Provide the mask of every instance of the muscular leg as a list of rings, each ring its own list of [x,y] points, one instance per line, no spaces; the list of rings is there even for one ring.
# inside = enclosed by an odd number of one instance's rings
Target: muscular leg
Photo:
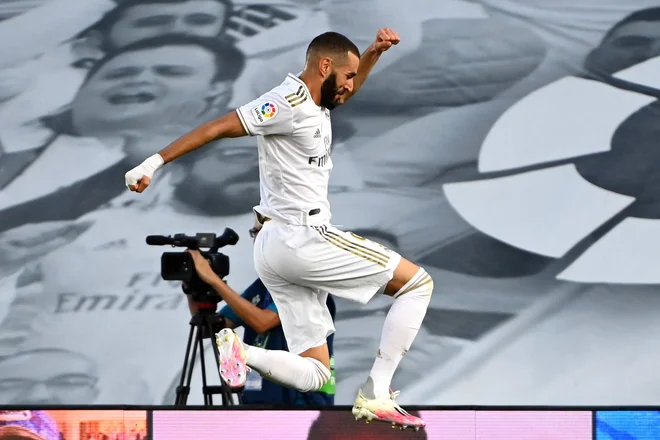
[[[268,350],[244,344],[247,355],[247,365],[257,371],[265,378],[278,384],[304,392],[318,391],[331,377],[329,354],[327,344],[312,348],[298,355],[286,351]]]
[[[395,299],[384,326],[379,358],[375,363],[366,388],[365,397],[389,397],[390,381],[404,353],[408,350],[420,327],[428,306],[433,287],[431,277],[422,269],[379,244],[329,226],[295,230],[300,238],[297,246],[310,248],[303,258],[285,246],[275,246],[272,254],[269,248],[260,249],[265,234],[272,232],[265,226],[255,244],[255,266],[260,277],[277,303],[281,321],[291,352],[271,351],[247,346],[247,364],[270,380],[301,391],[319,390],[330,379],[329,358],[325,337],[334,327],[321,292],[330,292],[361,303],[368,301],[374,294],[378,285],[388,284],[381,289]],[[280,239],[276,235],[272,241]]]
[[[329,370],[330,368],[330,359],[329,350],[327,344],[318,347],[312,348],[300,354],[301,357],[307,358],[311,358],[315,359],[320,362]]]
[[[394,296],[418,273],[421,268],[415,264],[401,257],[401,260],[394,272],[392,280],[387,284],[384,293],[389,296]]]
[[[430,276],[423,269],[409,261],[402,258],[394,272],[394,276],[385,288],[384,293],[395,298],[384,324],[378,354],[362,392],[368,398],[381,398],[389,396],[389,390],[393,375],[402,358],[409,349],[420,328],[428,307],[433,289],[433,282]]]
[[[378,355],[371,370],[369,377],[362,391],[366,398],[381,398],[389,396],[389,389],[392,378],[403,356],[409,349],[420,328],[428,307],[433,289],[433,280],[423,269],[411,262],[402,258],[395,270],[391,281],[385,286],[384,293],[395,298],[394,302],[384,323]],[[247,363],[266,378],[277,383],[305,392],[319,390],[330,377],[330,359],[327,343],[304,351],[298,355],[282,351],[270,351],[255,347],[246,347],[248,356]]]
[[[327,333],[333,328],[331,317],[326,305],[327,294],[323,295],[309,288],[269,277],[267,273],[261,279],[268,286],[272,296],[277,301],[280,317],[283,323],[291,323],[291,327],[287,339],[290,351],[268,350],[243,344],[245,348],[247,365],[262,375],[265,379],[302,392],[316,391],[323,387],[331,377],[329,351],[326,342]],[[299,331],[304,326],[304,332]],[[233,340],[233,335],[228,336]]]
[[[428,307],[433,289],[432,278],[422,268],[407,260],[402,258],[395,269],[392,278],[384,288],[384,293],[395,298],[384,324],[378,354],[366,383],[362,391],[366,398],[379,398],[388,397],[391,380],[403,356],[409,349],[420,328]],[[269,380],[303,391],[312,391],[321,388],[330,377],[330,362],[327,344],[323,344],[304,351],[297,355],[288,352],[270,351],[248,346],[248,364]],[[289,285],[288,290],[298,288]]]

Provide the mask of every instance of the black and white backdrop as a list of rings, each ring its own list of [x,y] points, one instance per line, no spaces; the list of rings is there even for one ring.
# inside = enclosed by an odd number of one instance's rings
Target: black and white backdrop
[[[329,29],[347,34],[364,50],[382,26],[398,30],[403,42],[385,55],[364,87],[346,107],[333,112],[335,147],[331,197],[334,223],[389,245],[423,266],[434,276],[436,289],[425,324],[395,379],[403,404],[660,404],[657,370],[660,324],[660,181],[657,176],[660,129],[660,0],[75,0],[0,0],[0,403],[171,404],[173,386],[182,363],[188,328],[188,310],[178,286],[160,279],[160,249],[144,245],[145,235],[237,230],[242,240],[225,252],[231,257],[230,285],[240,291],[255,279],[248,230],[252,225],[251,207],[258,203],[258,175],[255,139],[222,141],[167,167],[140,197],[125,190],[122,177],[127,170],[195,125],[219,116],[279,84],[287,73],[300,71],[309,39]],[[351,403],[373,360],[389,300],[379,297],[365,307],[338,301],[336,350],[338,403]]]

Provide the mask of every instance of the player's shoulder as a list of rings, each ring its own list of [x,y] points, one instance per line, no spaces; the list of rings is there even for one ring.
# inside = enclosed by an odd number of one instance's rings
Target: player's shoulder
[[[265,96],[271,95],[269,96],[280,105],[284,106],[294,111],[300,110],[302,104],[312,99],[311,98],[304,83],[298,78],[291,74],[289,74],[281,84],[272,89]]]

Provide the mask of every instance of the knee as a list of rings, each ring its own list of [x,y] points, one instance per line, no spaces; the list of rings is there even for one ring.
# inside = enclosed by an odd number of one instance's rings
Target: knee
[[[433,279],[424,269],[420,267],[419,273],[421,274],[419,284],[418,282],[419,288],[419,296],[424,299],[429,304],[434,290],[434,283]]]
[[[434,288],[434,282],[431,276],[423,268],[419,267],[418,271],[415,274],[406,284],[401,290],[394,295],[395,298],[399,298],[405,295],[405,297],[414,297],[427,302],[430,303]]]
[[[433,293],[434,289],[434,281],[432,277],[425,271],[428,277],[428,291],[429,299]],[[423,268],[422,270],[424,270]]]
[[[298,388],[298,391],[303,392],[314,392],[319,390],[331,379],[331,372],[323,363],[313,358],[303,358],[312,364],[309,370],[308,380],[304,381],[305,383]]]

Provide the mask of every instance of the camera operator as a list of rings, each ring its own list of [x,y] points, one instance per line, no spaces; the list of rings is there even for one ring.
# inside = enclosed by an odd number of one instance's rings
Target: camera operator
[[[197,250],[187,250],[192,255],[196,271],[202,281],[210,285],[225,302],[226,306],[219,312],[224,327],[233,328],[243,326],[245,331],[243,340],[247,344],[270,350],[288,350],[286,342],[276,306],[270,294],[260,279],[255,280],[241,295],[236,292],[214,273],[209,263]],[[335,389],[335,375],[333,349],[333,341],[334,335],[330,335],[327,341],[331,358],[331,379],[319,391],[303,393],[293,389],[286,388],[265,379],[254,370],[249,373],[243,395],[243,400],[245,404],[294,405],[334,405]],[[184,283],[183,290],[187,295],[190,312],[194,315],[199,310],[191,295],[192,291]],[[333,321],[335,316],[335,303],[329,294],[328,305]],[[249,232],[253,240],[260,230],[262,225],[257,222]]]

